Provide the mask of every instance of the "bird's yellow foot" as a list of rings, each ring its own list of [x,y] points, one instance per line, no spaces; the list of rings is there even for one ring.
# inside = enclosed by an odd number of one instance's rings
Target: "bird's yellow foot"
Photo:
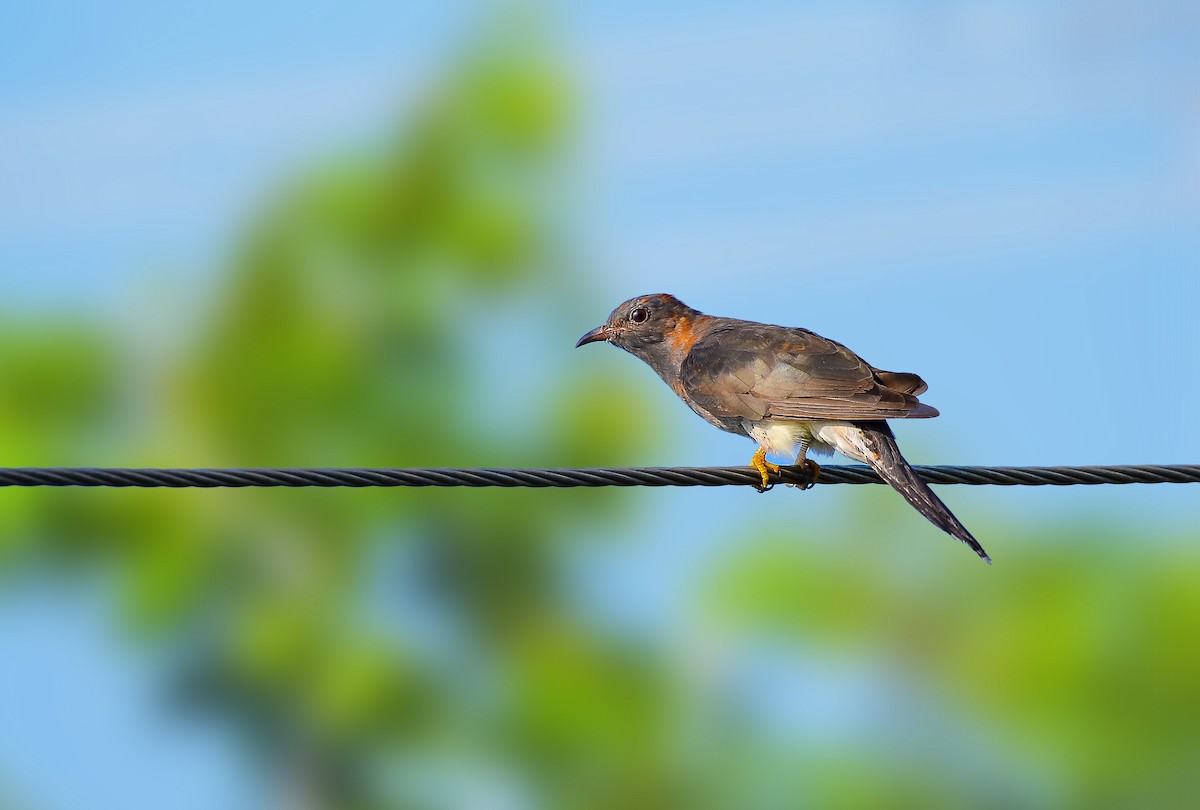
[[[761,477],[762,484],[756,488],[760,493],[768,491],[774,485],[770,483],[770,473],[779,474],[781,470],[780,466],[772,463],[766,460],[766,450],[760,447],[751,459],[750,465],[758,471]]]
[[[818,464],[810,459],[805,458],[803,459],[798,459],[794,467],[800,469],[806,480],[800,483],[789,483],[787,486],[800,488],[802,490],[806,490],[812,488],[819,479],[821,468]]]

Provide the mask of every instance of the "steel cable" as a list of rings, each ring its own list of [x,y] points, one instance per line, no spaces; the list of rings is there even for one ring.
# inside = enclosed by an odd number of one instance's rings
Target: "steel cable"
[[[752,467],[621,467],[528,469],[510,468],[25,468],[0,468],[0,487],[233,488],[250,487],[565,487],[699,486],[754,485],[761,479]],[[931,484],[1024,486],[1117,484],[1200,483],[1200,465],[1128,465],[1110,466],[990,467],[966,466],[915,466],[918,475]],[[822,466],[818,484],[877,484],[883,482],[869,467],[858,465]],[[772,476],[772,483],[804,483],[801,471],[785,466],[779,475]]]

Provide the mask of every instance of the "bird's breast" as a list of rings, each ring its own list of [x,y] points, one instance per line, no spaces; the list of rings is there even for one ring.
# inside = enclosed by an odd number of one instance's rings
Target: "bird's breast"
[[[711,424],[725,431],[743,435],[748,435],[742,424],[743,420],[736,418],[726,418],[718,416],[700,405],[689,395],[680,380],[677,378],[669,382],[670,386],[679,397],[691,410]]]

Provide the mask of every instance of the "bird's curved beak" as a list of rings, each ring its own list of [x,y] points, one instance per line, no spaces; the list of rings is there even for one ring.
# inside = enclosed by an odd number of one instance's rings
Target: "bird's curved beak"
[[[589,343],[609,340],[612,334],[611,330],[607,325],[603,325],[588,332],[580,338],[576,345],[577,348]]]

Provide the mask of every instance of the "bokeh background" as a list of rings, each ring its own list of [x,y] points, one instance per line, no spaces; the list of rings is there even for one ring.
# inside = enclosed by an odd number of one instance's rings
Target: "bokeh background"
[[[5,4],[0,15],[0,461],[6,465],[318,466],[740,464],[754,448],[699,421],[642,365],[608,346],[574,351],[574,341],[630,295],[665,290],[708,312],[808,327],[847,343],[877,366],[921,373],[942,418],[897,428],[915,464],[1200,463],[1196,321],[1200,251],[1200,7],[1182,0],[1011,3],[413,3]],[[1200,802],[1200,504],[1191,486],[943,489],[943,496],[995,557],[990,570],[881,487],[622,491],[11,491],[0,493],[0,806],[22,808],[940,807],[1191,807]]]

